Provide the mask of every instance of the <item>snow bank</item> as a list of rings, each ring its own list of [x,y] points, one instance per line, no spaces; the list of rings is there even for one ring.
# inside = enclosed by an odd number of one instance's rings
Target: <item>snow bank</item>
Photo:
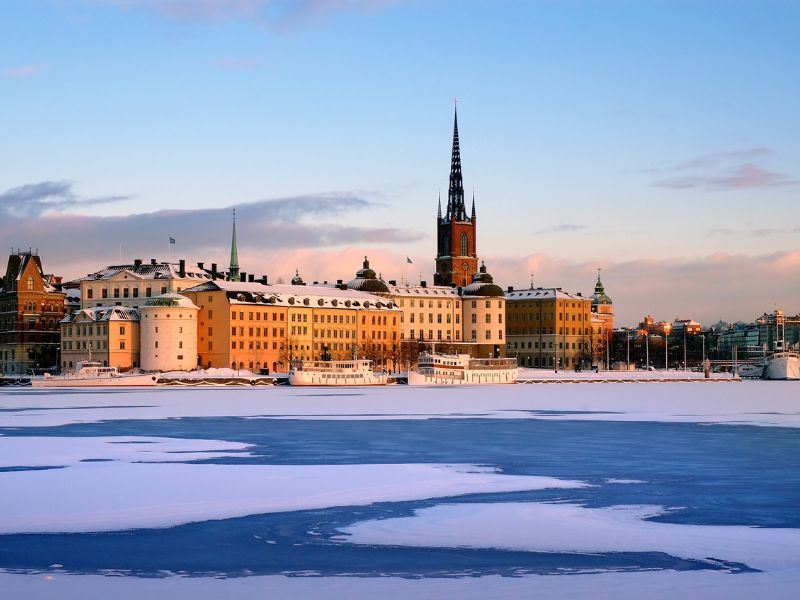
[[[104,600],[110,598],[117,600],[165,599],[176,600],[217,600],[221,598],[235,598],[239,600],[330,600],[334,598],[391,600],[414,598],[435,598],[439,600],[481,600],[501,598],[505,600],[529,600],[533,598],[557,598],[561,600],[623,600],[632,599],[665,600],[695,598],[706,600],[751,600],[756,597],[774,600],[795,600],[800,586],[800,569],[779,572],[731,574],[714,571],[667,571],[612,573],[566,576],[427,578],[416,579],[387,577],[358,578],[352,577],[299,577],[265,576],[229,578],[189,577],[140,578],[130,577],[106,577],[94,575],[67,575],[54,571],[30,575],[0,573],[0,588],[8,598],[24,598],[28,600]]]
[[[661,552],[688,559],[716,559],[743,563],[760,570],[800,568],[800,529],[758,528],[742,526],[715,526],[662,523],[644,520],[664,513],[664,509],[656,506],[618,506],[606,508],[586,508],[570,504],[524,503],[515,502],[486,504],[446,504],[418,510],[414,516],[361,522],[342,529],[341,540],[360,544],[444,547],[494,548],[543,552]]]
[[[800,409],[797,399],[800,392],[800,382],[747,381],[742,383],[655,383],[584,385],[527,385],[432,387],[391,386],[368,388],[296,388],[280,386],[233,388],[149,389],[104,391],[22,390],[0,390],[0,427],[54,426],[71,423],[121,419],[159,419],[194,416],[201,417],[229,416],[270,418],[344,419],[517,418],[724,423],[800,427]]]
[[[258,514],[339,506],[362,505],[385,501],[412,500],[470,494],[585,487],[581,482],[542,477],[502,475],[489,468],[469,465],[417,464],[321,465],[243,465],[120,463],[92,462],[61,469],[0,473],[0,533],[109,531],[137,528],[167,527],[185,523]]]

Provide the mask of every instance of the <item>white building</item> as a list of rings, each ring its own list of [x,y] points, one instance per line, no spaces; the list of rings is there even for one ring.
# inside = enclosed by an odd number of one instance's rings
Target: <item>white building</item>
[[[168,293],[149,298],[140,308],[141,362],[142,369],[150,371],[188,371],[196,368],[198,364],[198,316],[199,308],[188,298],[180,294]]]

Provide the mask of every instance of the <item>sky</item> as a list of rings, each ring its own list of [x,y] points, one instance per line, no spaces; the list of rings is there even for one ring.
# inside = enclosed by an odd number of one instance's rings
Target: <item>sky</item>
[[[747,320],[777,308],[800,313],[800,101],[800,3],[793,0],[26,0],[2,0],[0,48],[0,238],[7,248],[38,248],[46,270],[71,279],[120,261],[151,258],[228,263],[232,207],[237,207],[240,264],[244,271],[288,279],[297,268],[306,281],[351,279],[366,254],[385,279],[433,280],[437,196],[447,194],[454,101],[457,97],[465,190],[477,200],[478,255],[502,286],[552,286],[591,294],[599,266],[619,325],[634,325],[648,312],[658,319]]]

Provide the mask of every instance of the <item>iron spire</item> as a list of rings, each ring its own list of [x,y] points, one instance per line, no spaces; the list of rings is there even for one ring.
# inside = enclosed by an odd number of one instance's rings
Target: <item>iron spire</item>
[[[473,222],[476,218],[475,197],[475,192],[473,187],[472,203],[471,218]]]
[[[454,127],[451,160],[451,167],[448,197],[448,209],[447,218],[462,221],[466,219],[466,212],[464,202],[464,193],[461,166],[460,148],[457,119],[457,104],[454,110]]]
[[[239,273],[238,252],[236,230],[236,220],[235,207],[233,210],[233,221],[232,234],[231,249],[229,271],[229,277],[231,281],[238,281],[240,275]]]
[[[442,218],[441,201],[441,194],[439,190],[438,203],[437,218],[440,222]]]

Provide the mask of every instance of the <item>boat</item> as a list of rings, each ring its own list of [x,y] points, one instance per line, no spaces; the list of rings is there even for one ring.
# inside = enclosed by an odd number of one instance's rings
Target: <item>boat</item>
[[[32,379],[31,383],[32,387],[86,387],[129,386],[156,386],[159,377],[151,373],[144,374],[138,373],[120,373],[116,367],[104,367],[98,362],[89,360],[78,362],[74,372],[57,375],[46,374],[41,378]]]
[[[408,372],[408,385],[468,385],[491,384],[506,384],[515,383],[518,372],[518,366],[516,358],[473,358],[466,354],[447,354],[431,352],[424,352],[419,355],[417,368]]]
[[[800,352],[788,350],[784,351],[777,351],[771,354],[766,358],[762,378],[770,380],[796,380],[800,379]]]
[[[313,361],[300,361],[293,364],[288,375],[289,384],[295,386],[371,386],[386,385],[388,381],[388,374],[381,372],[376,373],[370,368],[373,361],[354,359],[338,361],[327,360]]]

